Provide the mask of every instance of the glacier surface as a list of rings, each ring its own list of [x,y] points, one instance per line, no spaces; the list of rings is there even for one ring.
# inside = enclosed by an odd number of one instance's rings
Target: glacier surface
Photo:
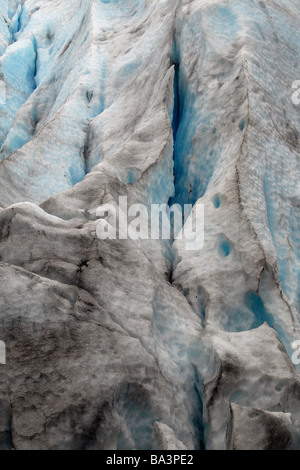
[[[0,365],[0,449],[212,450],[223,449],[300,449],[300,378],[293,361],[293,343],[300,340],[300,107],[292,103],[293,83],[300,78],[300,3],[296,0],[28,0],[0,0],[0,340],[6,344],[6,365]],[[187,251],[185,240],[99,240],[96,234],[98,206],[116,205],[119,197],[126,195],[130,204],[203,204],[205,209],[205,242],[203,250]]]

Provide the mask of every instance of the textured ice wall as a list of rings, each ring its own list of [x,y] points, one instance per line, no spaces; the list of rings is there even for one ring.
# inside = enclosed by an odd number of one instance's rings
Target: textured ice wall
[[[0,78],[6,99],[0,100],[0,257],[0,339],[6,342],[8,364],[0,367],[0,444],[2,448],[30,449],[245,449],[300,448],[300,379],[291,361],[292,341],[300,339],[299,322],[300,279],[299,274],[299,122],[300,108],[292,104],[292,83],[300,77],[300,8],[297,0],[188,0],[84,0],[29,0],[0,2]],[[99,241],[96,236],[96,208],[101,204],[117,202],[119,196],[127,195],[130,203],[203,203],[205,207],[205,248],[198,252],[187,251],[182,240],[170,246],[157,242]]]

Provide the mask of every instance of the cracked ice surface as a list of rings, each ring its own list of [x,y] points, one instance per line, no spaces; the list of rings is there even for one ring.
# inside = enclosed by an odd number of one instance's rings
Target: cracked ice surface
[[[0,105],[0,305],[0,338],[7,346],[7,366],[0,366],[0,447],[4,449],[263,449],[300,448],[300,380],[292,361],[292,340],[300,340],[299,209],[300,154],[299,125],[300,108],[291,103],[292,83],[300,77],[300,8],[297,0],[82,0],[14,0],[0,1],[0,79],[5,87],[5,102]],[[125,194],[130,203],[203,203],[205,207],[205,248],[199,252],[186,251],[184,241],[178,240],[170,247],[155,241],[99,241],[96,236],[96,209],[100,204],[114,203]]]

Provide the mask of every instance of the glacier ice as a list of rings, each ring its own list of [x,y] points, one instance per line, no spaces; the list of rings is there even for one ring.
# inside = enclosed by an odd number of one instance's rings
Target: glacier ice
[[[300,4],[295,0],[27,0],[2,0],[0,6],[0,340],[6,342],[6,365],[0,365],[0,449],[104,449],[108,450],[300,449],[300,379],[293,361],[293,342],[300,339],[300,186],[299,106],[292,101],[293,83],[300,79]],[[120,196],[127,196],[129,204],[203,204],[205,209],[205,244],[202,250],[188,251],[185,240],[98,240],[97,235],[97,208],[117,203]]]

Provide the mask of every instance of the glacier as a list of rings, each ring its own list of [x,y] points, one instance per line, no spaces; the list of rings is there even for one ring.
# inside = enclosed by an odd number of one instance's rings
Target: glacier
[[[0,363],[0,448],[22,450],[269,450],[300,449],[300,379],[294,346],[300,338],[300,105],[292,99],[295,81],[300,80],[300,3],[296,0],[0,0],[0,339],[6,347],[6,364]],[[154,204],[205,205],[205,238],[202,250],[187,250],[186,240],[98,240],[97,235],[97,208],[116,204],[120,196],[126,196],[130,204]]]

